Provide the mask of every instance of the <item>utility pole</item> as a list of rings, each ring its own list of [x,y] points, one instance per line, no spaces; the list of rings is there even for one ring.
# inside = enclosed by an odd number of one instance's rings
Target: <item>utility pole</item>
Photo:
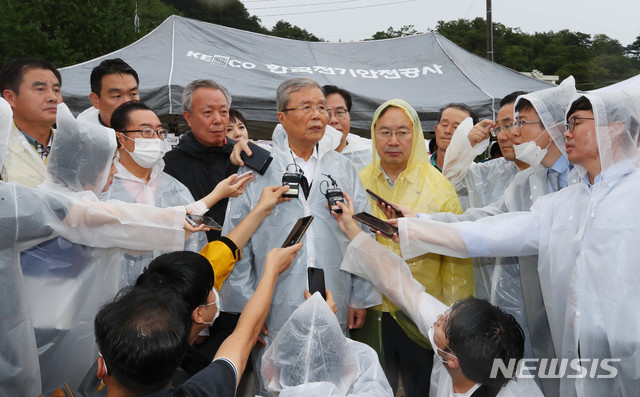
[[[492,17],[492,4],[491,0],[486,0],[486,11],[487,33],[487,59],[492,62],[494,61],[493,50],[493,40]]]

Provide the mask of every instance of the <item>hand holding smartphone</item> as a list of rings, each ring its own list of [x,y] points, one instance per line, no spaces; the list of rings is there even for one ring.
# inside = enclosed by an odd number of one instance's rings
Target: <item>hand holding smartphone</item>
[[[249,171],[237,176],[232,185],[238,184],[243,185],[247,185],[251,183],[256,181],[256,177],[253,171],[249,170]]]
[[[285,240],[282,246],[284,248],[294,245],[301,241],[304,234],[313,220],[314,218],[312,214],[310,216],[299,218],[290,233]]]
[[[316,292],[320,292],[320,293],[325,301],[327,300],[324,273],[322,269],[318,268],[309,267],[307,268],[308,272],[308,289],[312,296]]]
[[[371,198],[380,203],[382,203],[394,210],[396,217],[404,217],[403,213],[389,202],[369,189],[366,189],[366,192],[369,194]]]
[[[222,226],[218,224],[215,220],[207,216],[188,214],[187,213],[186,218],[187,222],[194,227],[197,227],[204,224],[204,225],[212,230],[222,230]]]
[[[365,212],[361,212],[352,216],[352,218],[368,226],[376,231],[380,232],[386,236],[391,237],[394,233],[398,233],[398,228],[389,224],[382,220],[372,215]]]
[[[246,142],[252,152],[252,156],[248,156],[244,151],[240,155],[242,160],[246,166],[256,171],[261,175],[265,173],[273,158],[268,150],[265,149],[252,142]]]

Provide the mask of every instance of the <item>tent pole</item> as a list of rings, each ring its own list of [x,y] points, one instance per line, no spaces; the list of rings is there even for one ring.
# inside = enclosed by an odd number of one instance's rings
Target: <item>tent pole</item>
[[[493,40],[492,17],[492,0],[486,0],[486,11],[487,33],[487,59],[492,62],[494,61],[493,52]]]

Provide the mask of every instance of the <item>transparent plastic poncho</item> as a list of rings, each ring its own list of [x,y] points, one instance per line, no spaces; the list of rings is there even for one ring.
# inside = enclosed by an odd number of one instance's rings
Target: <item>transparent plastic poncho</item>
[[[195,201],[188,188],[173,177],[163,172],[164,161],[160,160],[152,167],[152,171],[148,181],[138,178],[130,172],[116,159],[116,165],[118,172],[115,176],[113,184],[108,191],[100,195],[100,200],[118,200],[130,203],[139,203],[164,208],[178,206],[191,206]],[[135,284],[137,278],[148,264],[157,256],[168,251],[161,250],[138,253],[123,252],[122,265],[122,286]],[[184,250],[199,252],[207,244],[206,233],[195,233],[184,242]],[[205,215],[196,211],[191,214]]]
[[[47,167],[49,178],[35,189],[37,195],[58,195],[75,203],[64,219],[64,223],[86,225],[76,231],[60,233],[64,235],[24,250],[21,254],[21,260],[25,289],[35,333],[41,372],[43,390],[47,390],[63,381],[76,388],[97,357],[93,331],[93,320],[100,305],[113,298],[119,289],[121,274],[121,250],[113,247],[129,248],[133,250],[166,249],[174,250],[182,249],[184,242],[184,209],[159,210],[149,206],[135,205],[115,201],[100,203],[97,198],[107,182],[116,147],[114,131],[96,124],[77,122],[65,104],[58,105],[57,130]],[[77,238],[77,233],[87,233],[81,238]]]
[[[335,315],[318,292],[293,312],[263,357],[261,375],[268,391],[277,395],[334,396],[391,396],[392,392],[374,351],[364,344],[349,340],[345,337]]]
[[[463,256],[494,256],[539,254],[538,271],[553,343],[558,357],[567,360],[588,359],[588,375],[560,378],[560,396],[636,396],[640,391],[640,315],[636,305],[640,297],[640,274],[637,270],[637,259],[640,255],[637,237],[640,233],[640,213],[636,210],[637,198],[640,193],[640,172],[637,167],[639,126],[638,95],[623,92],[611,95],[585,94],[592,105],[602,171],[591,184],[584,178],[578,183],[538,199],[529,212],[509,213],[472,222],[444,224],[430,220],[400,220],[399,225],[403,255],[411,256],[425,252],[442,252]],[[608,362],[615,370],[614,376],[602,366],[602,360],[618,360]]]

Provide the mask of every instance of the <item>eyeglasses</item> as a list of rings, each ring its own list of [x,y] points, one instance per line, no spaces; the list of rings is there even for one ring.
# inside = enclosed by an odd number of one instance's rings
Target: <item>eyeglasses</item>
[[[118,131],[122,133],[126,133],[139,132],[142,136],[144,138],[153,138],[156,134],[159,138],[163,139],[167,136],[168,132],[169,131],[163,128],[159,128],[156,130],[150,127],[145,127],[137,130],[126,130]]]
[[[513,124],[512,128],[515,127],[522,128],[524,125],[529,124],[541,124],[542,126],[542,122],[540,121],[531,121],[517,120],[513,122]]]
[[[497,126],[491,129],[490,132],[493,137],[497,137],[498,134],[502,132],[508,133],[509,132],[513,129],[514,124],[513,122],[502,126]]]
[[[394,134],[396,136],[398,140],[401,140],[406,139],[412,135],[412,131],[408,130],[391,131],[389,130],[383,130],[381,131],[376,131],[376,135],[380,138],[379,139],[385,140],[389,140]]]
[[[313,109],[317,110],[318,113],[323,114],[321,115],[327,114],[328,111],[325,105],[319,105],[313,106],[309,105],[305,105],[305,106],[290,108],[281,110],[284,112],[290,111],[297,110],[304,114],[309,114]]]
[[[345,118],[348,112],[346,109],[338,109],[335,111],[334,112],[329,109],[327,109],[327,113],[330,119],[333,115],[334,117],[335,115],[336,119],[341,119]]]
[[[565,129],[565,131],[569,132],[573,132],[575,128],[576,124],[576,120],[594,120],[594,118],[578,117],[574,117],[570,119],[568,123],[564,125]]]

